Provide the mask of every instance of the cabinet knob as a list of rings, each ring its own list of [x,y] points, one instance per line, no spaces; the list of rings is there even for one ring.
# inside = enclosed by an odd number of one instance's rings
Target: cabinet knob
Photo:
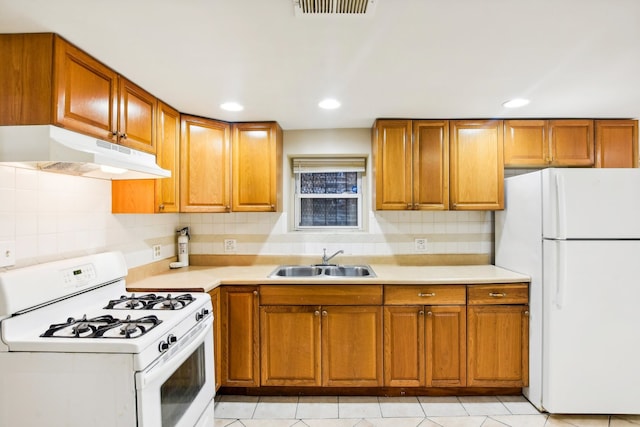
[[[314,313],[314,316],[319,316],[320,315],[320,311],[316,310]]]
[[[271,204],[270,207],[272,211],[275,211],[275,205]]]
[[[430,311],[428,311],[427,314],[427,316],[432,316],[433,313]]]
[[[127,134],[126,133],[122,133],[120,137],[122,138],[120,139],[125,139],[127,138]]]
[[[526,316],[529,316],[529,311],[527,310],[526,312],[525,310],[523,314]]]
[[[502,293],[498,292],[490,292],[489,295],[490,297],[499,298],[505,297],[507,294],[503,292]]]
[[[159,204],[159,209],[162,210],[164,210],[165,207],[162,203],[160,206]]]
[[[322,312],[322,316],[327,317],[325,316],[329,316],[328,315],[327,311],[323,310]]]
[[[422,310],[420,310],[418,314],[421,316],[422,316],[426,313]]]
[[[434,292],[430,292],[432,293],[418,293],[418,296],[421,297],[432,297],[436,296],[436,293]]]
[[[410,203],[407,204],[407,209],[412,209],[412,204]]]
[[[253,293],[254,296],[258,296],[258,291],[256,290],[254,290]]]

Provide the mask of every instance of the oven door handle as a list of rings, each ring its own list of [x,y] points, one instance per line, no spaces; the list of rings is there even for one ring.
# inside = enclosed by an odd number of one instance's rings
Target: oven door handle
[[[213,324],[212,317],[209,318],[204,321],[209,323],[192,338],[182,345],[178,353],[173,354],[172,349],[170,349],[154,363],[146,369],[140,372],[136,373],[137,383],[142,390],[150,384],[152,384],[164,376],[168,378],[204,341],[211,332]],[[174,346],[181,345],[179,340]]]

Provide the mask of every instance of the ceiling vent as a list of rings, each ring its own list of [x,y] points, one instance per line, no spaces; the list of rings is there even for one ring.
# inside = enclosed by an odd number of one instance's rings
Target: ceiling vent
[[[377,0],[294,0],[294,8],[296,17],[305,16],[369,16],[374,13]]]

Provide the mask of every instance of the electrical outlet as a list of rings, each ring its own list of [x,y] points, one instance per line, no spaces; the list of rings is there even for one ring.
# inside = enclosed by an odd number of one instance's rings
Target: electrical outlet
[[[15,241],[0,241],[0,267],[12,266],[15,265]]]
[[[152,254],[152,258],[153,260],[157,260],[161,258],[161,245],[157,244],[152,246],[152,250],[153,250]]]
[[[417,238],[414,240],[415,246],[415,251],[418,252],[426,252],[427,250],[427,239],[425,238]]]
[[[224,252],[235,252],[236,250],[236,240],[234,239],[225,239],[224,242]]]

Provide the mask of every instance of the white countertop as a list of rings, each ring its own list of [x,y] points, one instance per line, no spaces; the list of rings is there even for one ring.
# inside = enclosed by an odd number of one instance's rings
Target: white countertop
[[[278,265],[226,266],[191,266],[168,271],[131,283],[127,283],[127,288],[135,290],[180,290],[184,289],[209,291],[222,284],[229,285],[288,284],[470,284],[529,282],[531,277],[491,265],[445,266],[400,266],[388,264],[370,264],[377,277],[354,278],[334,277],[312,278],[306,277],[286,278],[267,278]]]

